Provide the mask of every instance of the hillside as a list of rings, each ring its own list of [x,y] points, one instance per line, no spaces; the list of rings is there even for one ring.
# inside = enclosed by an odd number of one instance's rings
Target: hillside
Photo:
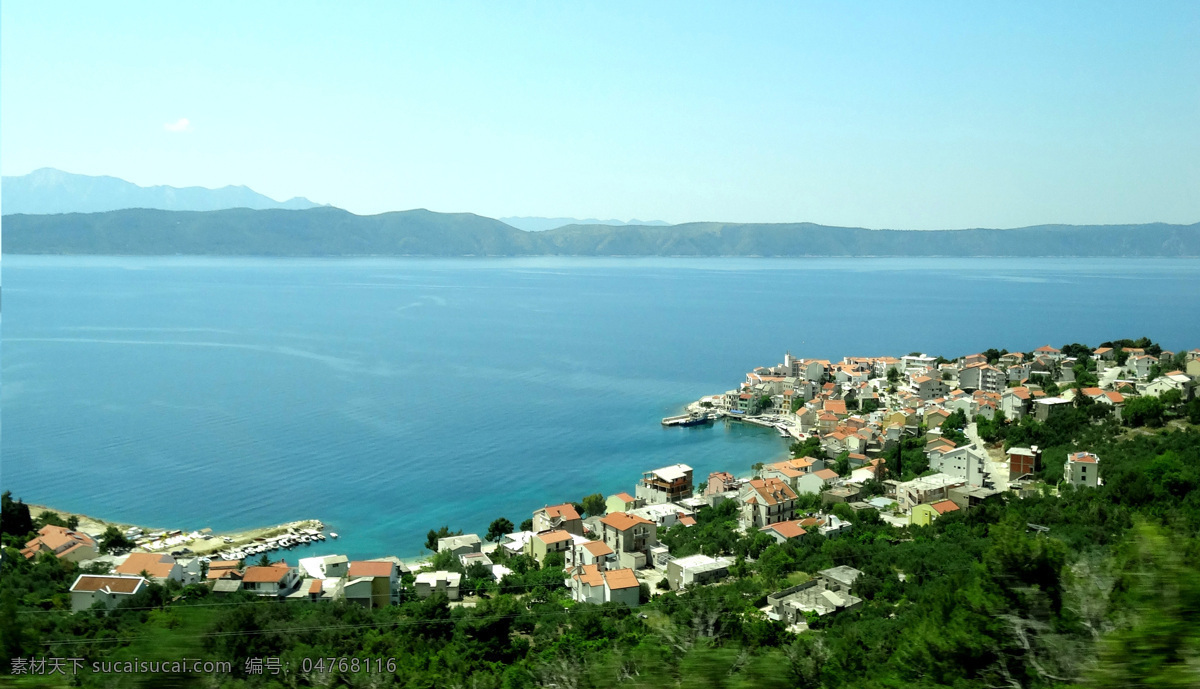
[[[14,215],[3,217],[4,254],[51,254],[327,256],[378,255],[464,256],[556,255],[565,256],[748,256],[779,257],[824,256],[1200,257],[1200,223],[1189,225],[1148,224],[1140,225],[1078,226],[1052,225],[1003,230],[989,229],[905,231],[831,227],[806,223],[778,224],[695,223],[663,227],[639,226],[576,225],[540,232],[524,232],[494,219],[470,214],[446,214],[417,209],[362,217],[330,206],[305,210],[260,210],[238,209],[204,212],[133,209],[90,214]]]
[[[79,175],[50,168],[42,168],[26,175],[2,177],[0,188],[0,211],[7,215],[16,214],[88,213],[133,208],[203,211],[237,208],[266,209],[270,208],[299,209],[315,208],[320,205],[301,197],[279,202],[244,186],[227,186],[216,189],[197,187],[178,188],[162,185],[143,187],[115,177]]]

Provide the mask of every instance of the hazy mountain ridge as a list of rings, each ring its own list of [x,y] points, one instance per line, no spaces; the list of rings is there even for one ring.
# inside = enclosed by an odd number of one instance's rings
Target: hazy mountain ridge
[[[511,226],[524,231],[539,232],[555,229],[569,225],[590,225],[623,226],[635,225],[642,226],[667,226],[671,224],[658,220],[644,221],[633,219],[626,221],[613,219],[603,220],[592,218],[587,219],[569,218],[554,218],[531,216],[500,217],[499,220]]]
[[[821,256],[963,256],[1200,257],[1200,223],[1189,225],[1162,224],[1090,226],[1051,225],[1002,230],[990,229],[906,231],[832,227],[808,223],[778,224],[694,223],[666,227],[575,225],[542,232],[525,232],[494,219],[467,213],[447,214],[420,209],[362,217],[331,206],[306,210],[260,210],[238,209],[202,212],[136,209],[87,214],[34,215],[18,214],[3,217],[3,252],[7,254],[222,255],[285,256],[745,256],[782,257]]]
[[[269,209],[309,209],[322,206],[300,196],[280,203],[245,186],[227,186],[216,189],[201,187],[174,187],[163,185],[143,187],[116,177],[80,175],[49,168],[42,168],[26,175],[3,177],[0,181],[0,211],[6,215],[17,214],[89,213],[136,208],[187,211],[207,211],[234,208]]]

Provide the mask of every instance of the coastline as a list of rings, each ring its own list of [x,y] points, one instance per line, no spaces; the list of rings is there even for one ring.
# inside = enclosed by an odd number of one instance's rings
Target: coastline
[[[210,528],[184,529],[174,526],[163,527],[159,526],[151,527],[144,525],[104,519],[80,513],[68,511],[45,505],[27,503],[31,517],[35,519],[45,512],[53,512],[65,520],[73,516],[79,519],[79,530],[92,535],[102,534],[109,526],[115,526],[123,532],[132,528],[141,529],[144,534],[176,534],[185,539],[169,547],[189,548],[196,556],[207,555],[234,547],[251,544],[257,539],[263,539],[301,529],[321,529],[325,526],[319,519],[306,519],[271,525],[230,531],[216,532]],[[163,550],[163,547],[149,548],[141,542],[135,550]]]

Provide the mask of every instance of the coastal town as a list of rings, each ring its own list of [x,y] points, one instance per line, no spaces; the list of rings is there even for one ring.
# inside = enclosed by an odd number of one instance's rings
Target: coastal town
[[[1137,400],[1185,404],[1196,398],[1200,371],[1200,348],[1182,352],[1117,344],[1095,348],[1042,346],[1028,353],[991,350],[950,360],[918,353],[895,357],[846,357],[839,361],[785,356],[781,364],[753,369],[736,388],[693,401],[683,415],[663,419],[664,432],[690,432],[672,427],[722,422],[764,425],[789,440],[792,456],[782,461],[697,475],[687,463],[648,469],[625,491],[537,507],[520,526],[498,519],[486,535],[430,532],[430,558],[418,561],[389,557],[355,561],[335,553],[288,559],[290,549],[301,544],[329,549],[337,538],[318,521],[296,522],[238,540],[206,533],[101,529],[102,522],[45,523],[19,552],[25,558],[51,557],[80,564],[81,572],[69,588],[71,609],[113,608],[154,584],[207,587],[214,596],[249,594],[264,599],[313,602],[348,601],[372,609],[442,594],[452,605],[472,606],[488,591],[487,582],[502,589],[517,571],[561,571],[561,582],[575,603],[619,603],[634,609],[666,591],[683,592],[728,578],[749,557],[730,552],[672,552],[678,534],[719,510],[735,523],[738,532],[779,544],[807,539],[838,539],[854,532],[855,523],[867,513],[898,529],[925,527],[951,513],[968,513],[1004,493],[1013,498],[1103,486],[1105,458],[1085,449],[1050,457],[1041,446],[994,442],[996,425],[1031,419],[1046,425],[1068,410],[1087,409],[1091,416],[1119,421],[1146,406]],[[764,617],[801,633],[813,620],[862,606],[855,582],[863,572],[845,565],[814,572],[770,594],[760,609]]]

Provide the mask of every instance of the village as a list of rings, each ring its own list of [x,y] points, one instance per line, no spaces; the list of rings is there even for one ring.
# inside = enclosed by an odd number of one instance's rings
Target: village
[[[1049,486],[1038,478],[1047,461],[1038,445],[1002,447],[981,437],[978,425],[1029,417],[1045,423],[1067,409],[1090,403],[1119,421],[1128,404],[1140,397],[1194,399],[1200,374],[1200,348],[1181,353],[1126,347],[1102,347],[1079,354],[1045,346],[1028,353],[988,351],[951,361],[916,353],[900,357],[847,357],[839,362],[785,356],[782,364],[754,369],[737,388],[695,401],[688,408],[690,418],[768,425],[793,441],[790,459],[754,466],[752,473],[737,478],[731,471],[712,471],[698,484],[692,467],[682,463],[646,470],[628,492],[617,492],[587,506],[571,502],[537,508],[517,530],[507,520],[484,540],[477,534],[431,535],[431,558],[407,563],[396,557],[354,561],[337,554],[271,561],[268,550],[295,542],[327,543],[320,521],[287,524],[243,546],[205,534],[190,534],[209,544],[210,555],[170,549],[189,538],[185,534],[125,532],[136,539],[132,553],[101,553],[100,534],[47,523],[21,552],[27,559],[45,553],[86,566],[70,588],[72,608],[79,612],[100,603],[110,608],[142,592],[150,583],[208,586],[217,597],[242,592],[269,599],[301,601],[345,601],[376,608],[441,594],[455,605],[473,605],[482,588],[467,582],[503,582],[527,562],[544,571],[561,570],[561,580],[574,602],[639,606],[664,591],[684,591],[729,577],[739,561],[729,554],[674,553],[661,537],[671,529],[694,527],[705,510],[725,509],[743,534],[760,534],[776,543],[800,539],[834,539],[853,531],[856,516],[868,510],[896,528],[923,527],[950,513],[970,511],[998,494],[1094,488],[1102,484],[1102,457],[1087,451],[1072,452],[1062,460],[1061,481]],[[796,630],[805,630],[807,620],[862,606],[854,586],[860,571],[840,566],[814,573],[768,596],[763,614]]]

